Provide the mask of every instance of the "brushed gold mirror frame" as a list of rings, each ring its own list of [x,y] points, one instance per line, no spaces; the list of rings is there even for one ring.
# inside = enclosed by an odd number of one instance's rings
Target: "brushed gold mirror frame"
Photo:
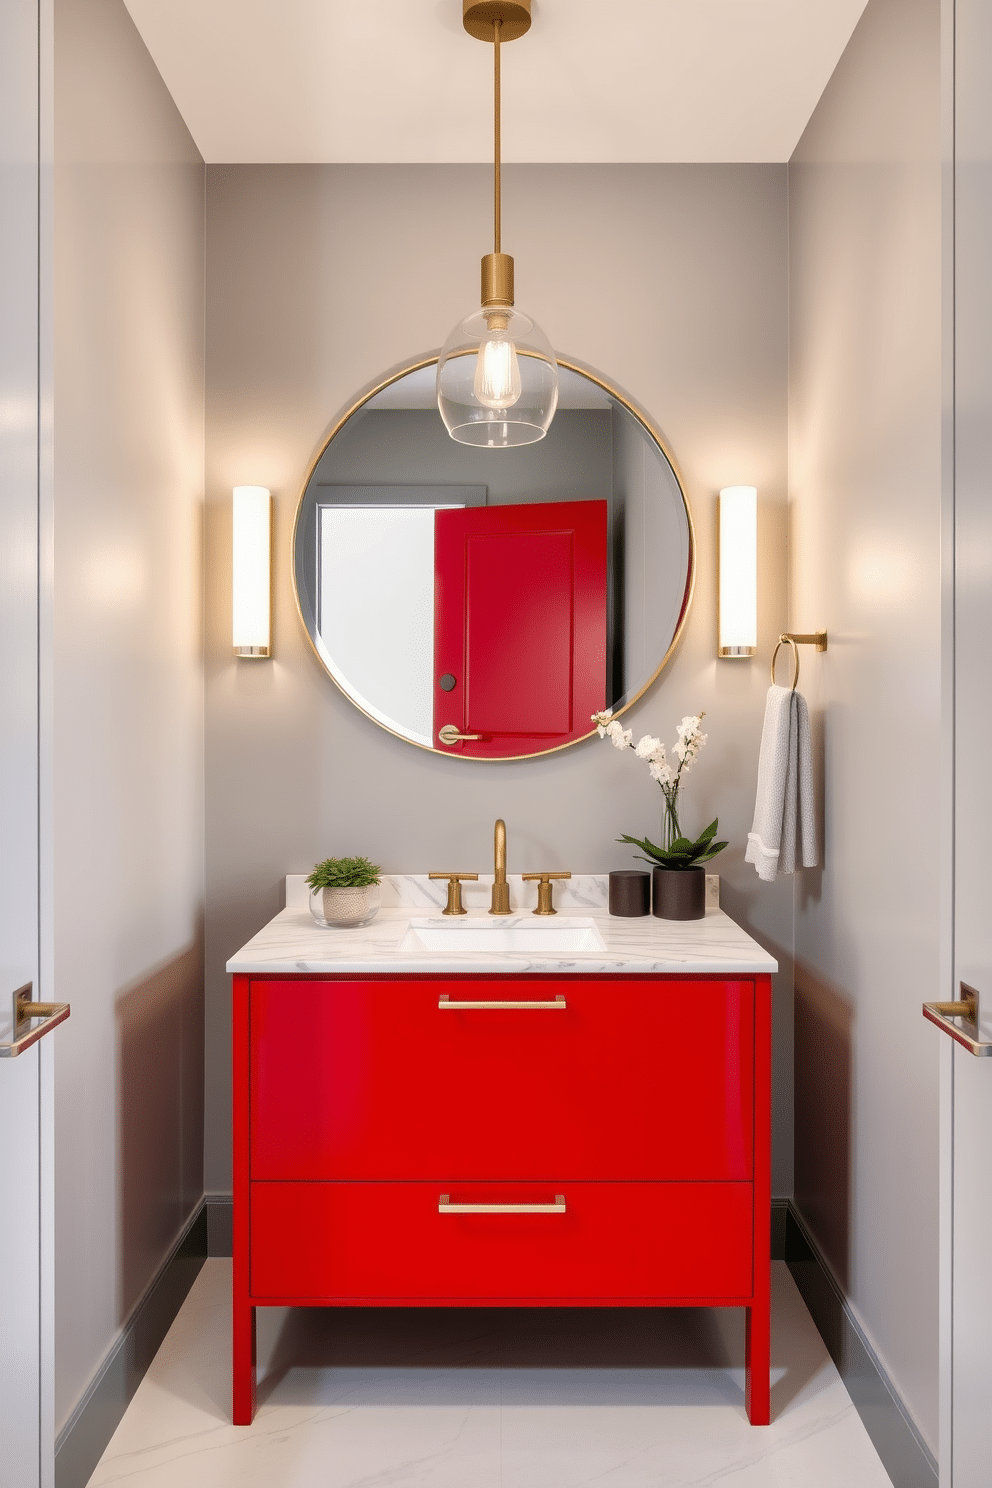
[[[425,745],[391,728],[356,702],[327,667],[313,639],[301,604],[296,569],[297,536],[308,488],[317,466],[331,443],[357,413],[378,394],[412,373],[437,365],[440,354],[438,350],[399,365],[366,386],[334,419],[318,446],[307,468],[296,507],[290,548],[293,594],[299,620],[314,657],[324,674],[355,709],[377,726],[401,741],[436,757],[490,765],[549,756],[583,743],[597,732],[595,726],[580,737],[544,750],[494,758],[447,753],[431,745]],[[678,648],[691,611],[696,579],[696,546],[693,516],[679,467],[659,427],[645,410],[619,387],[579,360],[557,355],[558,366],[588,380],[627,411],[639,424],[651,443],[655,445],[672,471],[684,508],[688,533],[688,571],[682,608],[671,642],[655,671],[631,698],[612,714],[621,718],[656,682]]]

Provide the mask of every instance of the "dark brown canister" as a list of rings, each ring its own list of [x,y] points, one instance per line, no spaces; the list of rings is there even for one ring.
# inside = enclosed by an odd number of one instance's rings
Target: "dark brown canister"
[[[703,918],[705,914],[705,869],[701,866],[680,870],[657,867],[652,870],[653,888],[653,913],[656,917],[674,920],[690,920]]]
[[[609,873],[609,911],[611,915],[622,917],[635,917],[648,915],[650,908],[650,883],[648,871],[639,870],[616,870]]]

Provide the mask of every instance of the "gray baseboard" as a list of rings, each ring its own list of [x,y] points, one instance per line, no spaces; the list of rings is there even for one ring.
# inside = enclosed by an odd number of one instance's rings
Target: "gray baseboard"
[[[207,1255],[211,1258],[230,1258],[233,1254],[233,1200],[230,1194],[207,1194],[205,1198],[207,1221]]]
[[[790,1200],[785,1207],[784,1257],[806,1305],[843,1380],[854,1405],[895,1488],[936,1488],[938,1481],[937,1463],[853,1314],[843,1294],[800,1215]]]
[[[55,1488],[85,1488],[138,1386],[176,1316],[208,1254],[208,1209],[202,1200],[125,1326],[121,1335],[56,1440]]]

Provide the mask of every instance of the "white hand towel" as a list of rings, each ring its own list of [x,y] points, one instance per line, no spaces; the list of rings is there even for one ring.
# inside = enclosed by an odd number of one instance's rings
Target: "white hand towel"
[[[759,759],[755,814],[744,858],[754,864],[761,880],[770,882],[780,873],[793,873],[798,865],[797,848],[801,846],[802,866],[816,866],[817,854],[808,709],[803,695],[773,684],[768,693]]]
[[[748,837],[745,859],[755,865],[759,876],[764,881],[772,881],[777,873],[782,833],[789,760],[789,741],[792,704],[791,690],[772,684],[767,697],[759,757],[756,803],[752,829]]]

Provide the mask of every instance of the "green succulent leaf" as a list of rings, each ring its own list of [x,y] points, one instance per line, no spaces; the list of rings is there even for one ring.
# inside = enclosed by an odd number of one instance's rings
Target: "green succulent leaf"
[[[380,883],[381,867],[373,864],[365,857],[343,857],[341,858],[330,858],[317,865],[305,881],[311,888],[350,887],[364,887]]]

